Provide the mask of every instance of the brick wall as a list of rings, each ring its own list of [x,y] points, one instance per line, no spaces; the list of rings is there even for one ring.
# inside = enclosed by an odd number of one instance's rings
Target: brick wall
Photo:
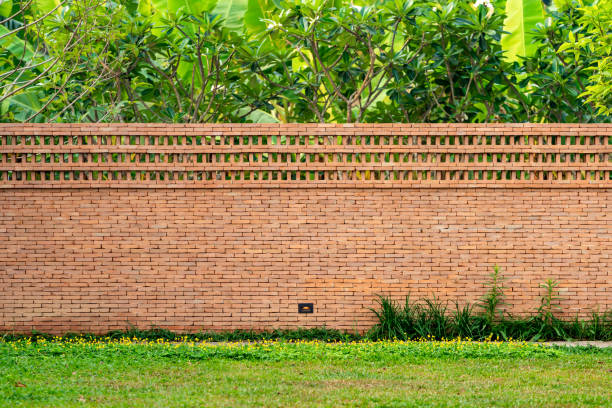
[[[612,220],[609,204],[612,200],[612,125],[263,125],[0,125],[0,330],[83,331],[102,332],[134,325],[143,328],[155,325],[177,330],[321,327],[364,330],[372,326],[376,294],[416,298],[435,295],[446,301],[475,302],[486,290],[484,284],[495,263],[501,267],[506,280],[508,311],[527,314],[539,305],[540,283],[549,277],[559,280],[563,309],[569,317],[612,308]],[[314,314],[297,314],[297,303],[314,302]]]

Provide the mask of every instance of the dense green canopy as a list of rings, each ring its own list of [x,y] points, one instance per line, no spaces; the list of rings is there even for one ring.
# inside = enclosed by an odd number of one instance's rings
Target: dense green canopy
[[[370,1],[322,0],[20,0],[0,0],[0,121],[65,122],[105,121],[182,122],[573,122],[609,121],[612,113],[612,0],[585,0],[544,5],[541,0],[475,1],[445,1],[388,0]]]

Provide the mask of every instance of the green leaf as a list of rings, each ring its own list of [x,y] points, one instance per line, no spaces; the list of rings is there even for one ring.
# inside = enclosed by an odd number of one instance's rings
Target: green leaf
[[[13,2],[12,0],[0,0],[0,16],[5,17],[5,18],[10,16],[11,10],[12,10]]]
[[[501,43],[503,48],[506,53],[506,58],[510,61],[518,61],[520,57],[528,57],[533,55],[538,46],[532,42],[534,36],[532,30],[536,29],[536,24],[544,22],[544,10],[541,0],[508,0],[506,4],[506,19],[504,23],[504,31],[509,32],[502,36]]]
[[[567,50],[568,49],[572,49],[575,45],[572,43],[563,43],[557,50],[558,53],[560,53]]]
[[[37,0],[33,1],[33,6],[39,14],[45,14],[49,12],[61,4],[61,0]]]
[[[262,20],[273,11],[277,16],[280,7],[275,0],[248,0],[248,7],[244,17],[244,25],[249,33],[259,33],[266,30],[267,24]]]
[[[259,109],[257,109],[246,116],[247,120],[253,123],[277,123],[279,122],[274,116],[269,113]],[[239,114],[243,114],[247,112],[249,108],[244,108],[239,111]]]
[[[167,0],[141,0],[141,2],[149,2],[150,4],[150,8],[152,12],[162,13],[162,14],[168,11],[168,4]]]
[[[140,0],[138,6],[138,11],[141,15],[145,16],[149,16],[152,14],[153,10],[153,6],[151,0]]]
[[[248,6],[248,0],[223,0],[218,2],[216,6],[211,13],[221,15],[224,22],[224,26],[234,31],[241,31],[244,27],[244,19]]]
[[[265,16],[265,11],[269,7],[266,0],[248,0],[248,7],[246,12],[244,16],[244,24],[249,32],[263,32],[266,28],[266,24],[262,20]]]
[[[160,17],[166,14],[171,14],[175,15],[181,9],[185,14],[198,16],[205,12],[210,12],[217,4],[219,0],[139,0],[139,11],[144,15],[149,15],[152,13],[156,13]]]
[[[185,13],[197,16],[204,12],[210,12],[215,6],[219,2],[216,0],[167,0],[167,7],[168,11],[174,13],[182,8]]]
[[[7,50],[14,56],[20,59],[22,58],[27,61],[31,61],[34,57],[34,52],[32,46],[27,42],[24,48],[24,40],[20,39],[15,35],[10,35],[0,40],[0,47]],[[8,33],[10,31],[4,26],[0,25],[0,36]]]
[[[41,109],[40,98],[41,95],[35,91],[29,91],[27,92],[23,92],[8,98],[2,102],[2,112],[12,112],[16,121],[24,121],[39,110]]]

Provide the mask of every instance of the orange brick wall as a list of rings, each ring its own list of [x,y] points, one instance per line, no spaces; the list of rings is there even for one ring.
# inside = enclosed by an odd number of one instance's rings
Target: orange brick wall
[[[412,298],[436,295],[443,301],[475,302],[486,290],[484,282],[496,263],[502,268],[507,288],[507,311],[520,314],[535,310],[544,291],[538,286],[547,278],[558,279],[565,316],[587,315],[593,308],[612,309],[612,187],[606,178],[592,186],[576,180],[572,184],[526,185],[497,182],[467,186],[459,180],[437,187],[426,180],[405,185],[328,185],[305,182],[283,185],[233,185],[203,187],[162,185],[84,186],[66,181],[44,185],[44,179],[37,185],[10,184],[6,179],[0,193],[0,330],[60,332],[71,331],[102,332],[134,325],[145,329],[153,325],[181,331],[313,327],[328,327],[365,331],[375,322],[371,311],[377,294],[390,295],[399,300],[410,292]],[[314,302],[314,314],[297,314],[298,302]]]

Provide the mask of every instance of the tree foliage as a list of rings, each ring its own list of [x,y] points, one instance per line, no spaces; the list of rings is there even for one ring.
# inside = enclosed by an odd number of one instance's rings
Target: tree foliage
[[[583,92],[580,97],[586,97],[587,102],[592,104],[597,108],[600,115],[612,115],[612,35],[609,30],[612,25],[612,0],[599,0],[591,5],[581,4],[579,10],[581,14],[578,22],[582,29],[579,33],[569,32],[565,43],[560,46],[560,52],[569,52],[573,61],[580,62],[585,54],[592,56],[593,61],[585,68],[590,74],[586,81],[586,85],[581,88]]]
[[[494,5],[455,0],[418,2],[411,0],[346,1],[342,0],[120,0],[5,0],[0,3],[0,121],[26,121],[259,122],[415,122],[498,122],[502,121],[558,122],[610,121],[610,0],[558,5],[527,34],[531,52],[521,58],[509,58],[502,47],[506,17],[503,2]]]

